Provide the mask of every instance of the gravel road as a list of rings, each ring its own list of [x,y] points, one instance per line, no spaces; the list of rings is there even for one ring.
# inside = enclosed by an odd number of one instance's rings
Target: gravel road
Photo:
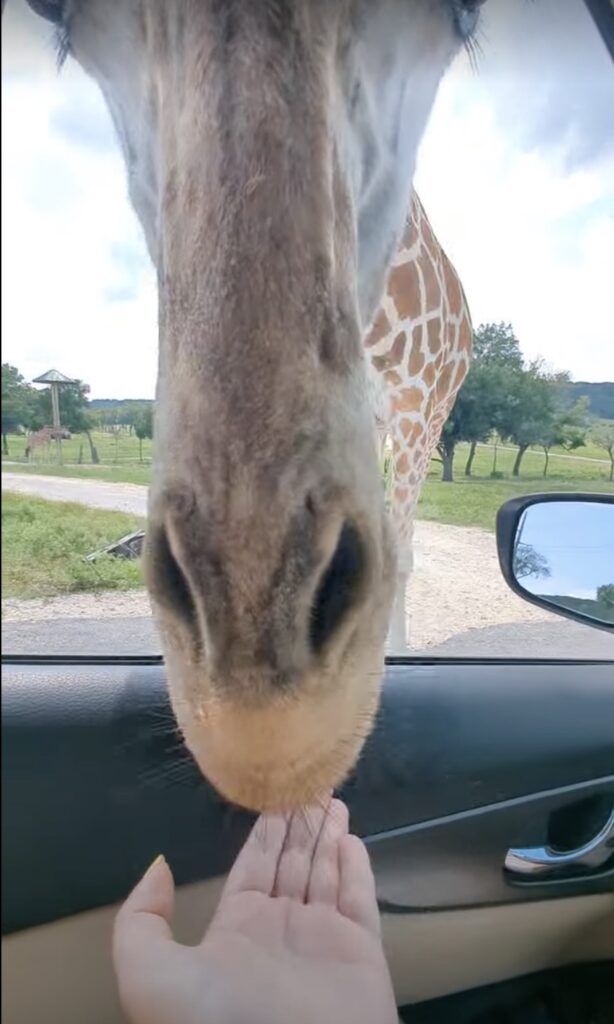
[[[576,626],[521,600],[508,589],[499,570],[494,534],[484,530],[417,521],[415,539],[415,571],[409,588],[408,609],[413,650],[424,651],[445,645],[445,653],[471,655],[475,653],[510,656],[510,651],[529,656],[581,656],[614,657],[614,637],[588,627]],[[2,613],[6,646],[11,636],[21,644],[39,634],[38,650],[50,650],[52,632],[42,624],[51,621],[57,626],[53,643],[58,652],[75,640],[79,621],[91,645],[97,628],[113,647],[113,625],[104,630],[93,623],[115,618],[118,631],[124,636],[124,643],[137,645],[134,654],[150,649],[153,643],[147,595],[141,590],[124,593],[77,594],[45,600],[2,600]],[[14,474],[2,473],[2,489],[33,494],[52,500],[75,501],[91,506],[146,515],[146,488],[142,486],[81,479]],[[40,623],[39,632],[24,628],[26,624]],[[538,653],[527,654],[526,642]],[[131,627],[127,620],[141,620]],[[21,625],[21,631],[7,627]]]
[[[96,480],[2,472],[2,490],[32,495],[54,501],[75,502],[91,507],[130,513],[145,517],[147,512],[147,487],[125,483],[116,483]]]

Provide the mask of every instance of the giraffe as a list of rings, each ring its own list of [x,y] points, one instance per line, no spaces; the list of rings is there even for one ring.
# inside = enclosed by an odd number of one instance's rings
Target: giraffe
[[[464,291],[456,272],[436,238],[419,197],[414,193],[403,237],[390,271],[385,295],[372,328],[367,335],[365,343],[370,371],[371,395],[382,456],[387,437],[392,441],[393,478],[391,510],[397,533],[397,583],[392,613],[389,640],[392,653],[404,653],[409,642],[408,617],[406,611],[406,589],[413,567],[413,538],[415,511],[433,453],[469,368],[472,349],[472,324]]]
[[[396,541],[385,507],[369,391],[364,335],[376,315],[409,209],[418,147],[445,71],[479,24],[479,0],[30,0],[29,7],[55,24],[61,58],[72,57],[99,85],[113,120],[127,170],[128,192],[157,272],[159,324],[156,413],[144,573],[163,649],[171,705],[186,745],[200,770],[226,799],[255,811],[292,811],[337,786],[351,772],[373,724],[380,693],[386,641],[396,582]]]

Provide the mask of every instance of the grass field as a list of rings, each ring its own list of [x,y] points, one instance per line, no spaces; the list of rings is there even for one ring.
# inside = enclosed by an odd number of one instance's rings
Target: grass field
[[[95,565],[85,562],[84,556],[143,526],[143,521],[136,517],[120,513],[90,509],[78,504],[51,502],[27,496],[5,493],[2,497],[2,597],[37,598],[77,592],[114,589],[125,590],[143,585],[139,563],[106,556],[96,561]]]
[[[497,511],[503,503],[512,497],[546,491],[594,491],[614,494],[614,484],[585,480],[573,481],[569,479],[533,480],[502,480],[476,479],[466,480],[462,478],[452,485],[430,477],[424,486],[418,508],[417,518],[453,525],[479,527],[490,530],[495,529]]]
[[[151,464],[128,463],[121,465],[101,465],[97,466],[87,465],[33,465],[6,463],[2,467],[8,472],[13,472],[28,475],[58,476],[62,477],[100,480],[121,483],[133,483],[148,486],[151,478]]]
[[[102,464],[109,465],[120,465],[126,462],[139,462],[139,442],[136,436],[123,429],[115,435],[105,431],[92,431],[92,438]],[[70,439],[62,441],[62,453],[64,464],[78,464],[80,459],[83,466],[91,465],[90,445],[85,434],[75,434]],[[9,455],[2,454],[3,461],[10,460],[26,461],[25,455],[26,441],[25,436],[8,436]],[[36,449],[32,458],[32,464],[44,466],[55,465],[57,460],[56,443]],[[142,442],[142,456],[145,463],[151,463],[152,441],[145,438]]]
[[[95,510],[75,504],[51,502],[4,492],[2,506],[3,597],[39,597],[85,590],[126,589],[142,585],[138,563],[111,558],[101,559],[95,567],[82,560],[85,555],[142,526],[138,518],[119,513]],[[516,451],[500,447],[497,453],[497,478],[492,477],[494,449],[484,446],[477,448],[471,479],[463,475],[469,448],[461,444],[456,452],[454,484],[440,482],[441,466],[434,461],[422,492],[417,518],[449,524],[494,529],[497,512],[502,503],[514,496],[546,490],[614,492],[614,484],[608,482],[609,465],[602,460],[597,448],[582,458],[551,457],[549,477],[543,478],[544,453],[528,451],[523,460],[520,479],[510,476]],[[151,475],[151,465],[138,462],[138,442],[127,434],[120,436],[118,461],[97,465],[6,464],[6,471],[93,479],[148,485]],[[115,443],[110,435],[96,435],[95,441],[102,457],[110,453],[113,459]],[[65,458],[78,444],[78,438],[65,443]]]
[[[85,435],[76,435],[62,442],[63,462],[84,472],[88,467],[100,474],[108,467],[132,469],[134,465],[144,470],[151,464],[152,442],[146,438],[142,443],[143,463],[140,463],[139,442],[135,435],[123,430],[116,435],[101,431],[93,431],[92,437],[101,461],[99,466],[91,466],[89,443]],[[45,449],[37,449],[30,464],[32,471],[46,472],[57,469],[55,444]],[[577,449],[571,454],[576,458],[596,460],[603,463],[602,472],[607,477],[609,471],[607,453],[592,444]],[[9,436],[9,456],[2,454],[2,461],[16,461],[26,465],[25,452],[26,442],[25,437]],[[544,454],[541,449],[528,451],[524,457],[523,470],[527,473],[539,472],[543,469]],[[550,472],[554,475],[560,475],[559,469],[566,464],[568,454],[558,447],[551,450]],[[499,469],[505,472],[511,472],[514,454],[500,447],[497,460]],[[475,471],[478,476],[482,472],[478,467],[478,458],[482,454],[487,468],[484,473],[490,473],[492,461],[492,450],[481,445],[476,456]],[[461,473],[467,455],[468,445],[460,444],[457,451],[456,470]],[[488,450],[491,456],[483,455]]]
[[[589,456],[569,455],[565,453],[556,456],[551,453],[548,473],[545,482],[550,478],[575,482],[581,480],[608,481],[610,467],[607,452],[598,457],[599,449],[594,449],[595,454]],[[521,464],[519,480],[544,481],[543,472],[545,461],[543,451],[530,450],[525,453]],[[494,461],[494,451],[492,447],[484,445],[477,448],[472,470],[472,475],[476,478],[491,478]],[[496,463],[497,473],[502,473],[504,478],[511,477],[517,449],[503,446],[497,449]],[[461,444],[456,451],[454,467],[455,480],[460,480],[463,476],[469,450],[467,445]],[[437,476],[441,475],[440,463],[433,462],[431,472]]]

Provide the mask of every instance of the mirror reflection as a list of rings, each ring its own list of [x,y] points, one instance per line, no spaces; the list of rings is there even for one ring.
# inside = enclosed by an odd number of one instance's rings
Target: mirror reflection
[[[553,501],[531,505],[524,512],[519,523],[514,545],[513,570],[516,581],[527,593],[539,598],[554,608],[566,608],[587,616],[597,622],[614,625],[614,504],[585,501]]]

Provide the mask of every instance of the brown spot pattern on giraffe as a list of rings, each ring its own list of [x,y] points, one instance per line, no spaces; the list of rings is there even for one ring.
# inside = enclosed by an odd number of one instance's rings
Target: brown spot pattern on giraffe
[[[435,368],[432,362],[429,362],[425,367],[422,374],[422,378],[427,387],[427,388],[431,388],[434,382],[435,378]]]
[[[370,333],[365,343],[365,347],[373,347],[389,333],[392,328],[387,316],[383,308],[381,308],[377,316]]]
[[[408,472],[410,466],[408,453],[404,451],[398,457],[395,462],[395,470],[399,473],[404,474]]]
[[[470,352],[472,345],[472,337],[473,337],[471,325],[467,320],[464,320],[460,331],[459,350],[467,352]]]
[[[449,393],[452,376],[455,366],[455,362],[450,360],[444,366],[438,378],[435,388],[435,396],[437,402],[441,402]]]
[[[420,306],[420,292],[418,272],[414,263],[410,263],[394,268],[389,278],[388,292],[394,303],[399,319],[404,320],[410,317]]]
[[[441,289],[435,264],[426,250],[421,253],[421,261],[423,268],[426,307],[427,311],[431,311],[439,309],[441,304]]]
[[[454,316],[458,316],[461,312],[462,300],[461,290],[458,280],[450,263],[446,257],[445,262],[445,276],[446,294],[450,313]]]
[[[433,354],[437,353],[441,347],[442,339],[442,325],[439,318],[432,318],[428,321],[427,328],[427,339],[429,351]]]
[[[389,370],[384,373],[384,378],[389,385],[394,387],[402,385],[403,380],[400,374],[395,370]]]
[[[420,347],[416,347],[414,339],[417,331],[414,331],[412,337],[412,342],[408,364],[408,371],[410,376],[414,377],[418,375],[424,367],[425,359],[424,353],[421,351]]]
[[[410,387],[402,391],[400,395],[394,397],[393,408],[395,412],[411,412],[419,410],[423,401],[423,393],[421,389],[416,387]]]
[[[461,360],[457,366],[456,371],[452,385],[452,392],[456,393],[462,384],[467,372],[468,367],[464,359]]]

